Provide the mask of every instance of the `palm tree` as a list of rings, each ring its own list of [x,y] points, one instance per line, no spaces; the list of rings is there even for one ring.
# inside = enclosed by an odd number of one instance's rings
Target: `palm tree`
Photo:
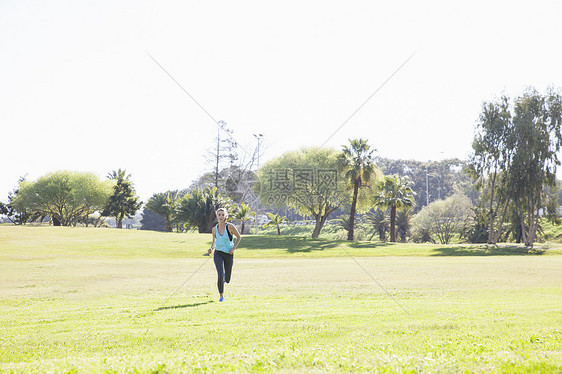
[[[348,178],[353,186],[353,195],[349,223],[348,240],[354,240],[354,223],[356,211],[359,188],[367,184],[376,173],[376,167],[373,161],[373,153],[375,150],[371,150],[366,140],[360,139],[350,139],[350,147],[344,145],[338,159],[340,167],[345,171],[345,177]]]
[[[342,214],[339,219],[336,220],[336,222],[337,226],[342,228],[346,231],[349,232],[350,227],[349,216],[344,215]]]
[[[255,212],[251,212],[251,210],[249,206],[244,203],[241,203],[239,208],[235,215],[234,216],[235,218],[241,221],[241,232],[239,233],[243,234],[245,229],[245,220],[249,218],[251,216],[255,216]]]
[[[390,209],[390,228],[391,242],[396,242],[396,233],[395,229],[396,215],[397,210],[413,207],[414,203],[414,192],[409,186],[408,182],[405,178],[401,178],[396,175],[386,176],[378,185],[378,190],[374,198],[375,205],[384,209]]]
[[[284,216],[282,217],[278,214],[267,213],[267,214],[271,221],[270,221],[263,225],[263,228],[270,227],[268,226],[274,225],[277,227],[277,231],[278,235],[281,235],[280,229],[279,225],[285,222],[289,222],[289,220]]]
[[[405,208],[398,211],[396,215],[396,230],[400,238],[400,242],[405,242],[410,229],[410,208]]]
[[[131,174],[126,174],[126,169],[123,170],[119,168],[116,172],[114,169],[111,173],[108,173],[106,177],[109,179],[114,180],[122,180],[129,179],[131,176]]]
[[[196,189],[190,194],[185,196],[178,202],[176,212],[179,221],[188,223],[191,226],[198,226],[198,233],[210,233],[217,220],[215,211],[222,206],[232,212],[230,199],[222,197],[215,187],[203,189],[204,190]]]
[[[171,222],[175,214],[176,205],[178,200],[177,197],[177,191],[168,191],[164,193],[156,193],[147,201],[146,208],[164,217],[166,221],[166,228],[168,232],[172,232],[172,227]]]
[[[379,235],[379,241],[385,241],[386,237],[386,232],[388,229],[388,221],[387,217],[386,210],[381,209],[377,209],[373,212],[368,212],[366,216],[367,216],[367,221],[373,225],[374,231],[372,235],[369,239],[369,242],[376,233],[380,234]]]

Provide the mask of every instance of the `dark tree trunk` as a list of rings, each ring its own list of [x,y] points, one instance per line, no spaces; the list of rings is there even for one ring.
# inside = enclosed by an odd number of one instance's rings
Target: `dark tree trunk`
[[[354,190],[353,197],[350,214],[349,225],[348,237],[347,240],[354,240],[354,223],[356,208],[357,199],[360,180],[356,178],[354,185]]]
[[[53,227],[54,226],[61,226],[61,223],[57,216],[52,216]]]
[[[316,217],[316,222],[315,227],[313,231],[312,238],[318,238],[322,228],[327,218],[328,214],[324,215],[320,215],[318,220],[318,217]]]
[[[390,223],[390,242],[396,242],[395,234],[395,230],[396,210],[396,206],[394,205],[391,206]]]

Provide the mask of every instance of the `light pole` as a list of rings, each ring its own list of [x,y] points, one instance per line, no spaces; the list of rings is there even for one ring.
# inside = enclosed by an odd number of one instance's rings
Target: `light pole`
[[[259,169],[259,165],[260,147],[260,143],[263,137],[263,134],[259,133],[261,134],[253,134],[253,136],[257,139],[258,143],[257,150],[257,166]]]
[[[433,173],[428,173],[428,169],[426,165],[426,206],[429,205],[429,193],[428,180],[429,176],[436,178],[438,185],[438,198],[440,201],[440,181],[439,176]]]
[[[426,206],[430,205],[429,204],[429,196],[428,179],[428,169],[426,165]]]
[[[258,143],[257,150],[257,166],[256,171],[258,167],[259,169],[259,163],[260,147],[260,143],[263,137],[263,134],[259,133],[261,134],[253,134],[253,136],[257,139]],[[259,216],[259,197],[257,197],[256,200],[256,209],[255,228],[255,235],[257,235],[257,223]]]

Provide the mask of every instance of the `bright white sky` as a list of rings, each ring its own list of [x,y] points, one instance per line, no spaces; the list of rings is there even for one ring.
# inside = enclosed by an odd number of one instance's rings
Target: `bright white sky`
[[[147,51],[216,119],[226,121],[242,147],[252,153],[258,143],[252,134],[264,134],[262,162],[305,145],[320,145],[415,51],[415,56],[325,145],[339,149],[349,138],[366,137],[381,157],[423,160],[468,156],[481,103],[503,93],[518,95],[529,85],[543,92],[548,85],[561,86],[562,1],[421,1],[280,1],[26,1],[4,0],[0,2],[0,133],[2,152],[0,179],[0,200],[5,200],[21,175],[33,180],[46,173],[63,169],[94,172],[101,177],[118,168],[126,168],[144,202],[155,192],[184,188],[210,167],[202,156],[212,145],[218,126],[149,58]]]

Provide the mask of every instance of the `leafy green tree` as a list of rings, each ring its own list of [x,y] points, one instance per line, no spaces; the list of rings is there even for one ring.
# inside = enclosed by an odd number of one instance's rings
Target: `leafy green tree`
[[[503,230],[503,223],[509,208],[510,200],[507,193],[507,187],[504,181],[510,158],[513,150],[509,145],[508,139],[512,136],[511,116],[509,105],[509,98],[503,96],[494,102],[486,102],[482,105],[482,109],[477,126],[477,131],[472,146],[474,151],[470,159],[469,170],[476,183],[476,187],[482,191],[488,202],[488,239],[488,243],[492,244],[496,243]]]
[[[16,225],[24,225],[31,220],[33,216],[33,212],[27,207],[23,206],[19,206],[18,209],[23,209],[22,211],[18,211],[14,205],[14,203],[20,190],[16,187],[13,191],[9,192],[8,197],[8,203],[5,204],[0,202],[0,215],[5,215],[7,219],[11,222]],[[26,179],[24,177],[20,177],[18,181],[18,185]]]
[[[102,210],[111,192],[111,185],[100,181],[98,177],[92,173],[59,171],[42,176],[35,182],[22,181],[19,186],[19,191],[13,203],[16,211],[31,211],[37,217],[43,217],[50,216],[55,226],[69,226],[74,224],[91,212]]]
[[[260,204],[274,208],[291,208],[301,216],[312,216],[315,221],[315,227],[312,234],[313,239],[318,237],[329,215],[341,206],[348,204],[350,200],[348,191],[346,189],[346,181],[338,167],[338,153],[335,149],[310,147],[286,153],[279,157],[272,160],[261,166],[257,173],[258,177],[261,182],[256,189]]]
[[[250,218],[250,217],[255,216],[255,212],[251,212],[251,210],[249,206],[244,203],[241,203],[239,208],[235,214],[234,215],[235,218],[241,222],[241,229],[240,233],[243,234],[245,229],[245,221]]]
[[[148,201],[145,206],[148,209],[164,217],[166,225],[166,231],[172,232],[172,221],[174,218],[176,212],[176,208],[178,201],[178,191],[168,191],[163,193],[155,193]]]
[[[414,193],[410,187],[408,181],[404,178],[403,179],[395,175],[391,176],[385,176],[383,181],[379,182],[377,186],[377,191],[374,197],[374,202],[375,206],[390,210],[390,242],[396,242],[396,234],[395,227],[397,210],[401,210],[406,208],[410,208],[414,206]]]
[[[548,206],[548,188],[556,190],[556,169],[559,164],[558,153],[562,144],[562,96],[551,88],[544,97],[535,90],[531,89],[515,100],[514,106],[513,129],[509,144],[513,150],[511,161],[509,166],[507,180],[510,195],[518,212],[520,223],[522,239],[526,246],[532,246],[535,239],[540,217],[539,210],[544,209]]]
[[[267,215],[270,219],[270,221],[264,224],[263,227],[264,228],[271,226],[276,226],[278,235],[281,235],[280,229],[280,225],[283,223],[288,222],[290,221],[284,216],[280,216],[279,214],[267,213]]]
[[[131,174],[126,174],[126,170],[117,169],[117,171],[113,171],[107,175],[107,178],[111,180],[115,183],[113,187],[113,194],[110,196],[108,201],[102,214],[104,216],[112,216],[116,218],[117,228],[122,228],[122,222],[124,218],[132,218],[140,208],[142,204],[135,192],[133,185],[130,179]]]
[[[559,164],[558,153],[562,144],[562,96],[554,88],[549,88],[545,96],[530,88],[511,103],[510,98],[504,97],[498,102],[484,105],[473,146],[474,152],[471,158],[470,167],[471,172],[478,185],[488,189],[487,193],[489,197],[488,209],[489,233],[488,242],[494,243],[501,237],[503,229],[501,225],[508,220],[508,215],[511,215],[511,221],[518,220],[520,239],[528,246],[532,246],[535,239],[539,221],[539,213],[549,205],[548,191],[556,188],[555,170]]]
[[[349,180],[353,189],[353,193],[350,214],[350,227],[348,233],[348,240],[354,240],[354,224],[360,187],[368,185],[372,178],[374,179],[378,170],[373,161],[373,153],[375,150],[371,150],[366,140],[360,139],[349,139],[350,145],[344,145],[338,159],[340,168],[345,171],[345,178]]]
[[[473,215],[472,204],[469,198],[463,195],[453,195],[444,200],[439,200],[429,204],[416,214],[412,219],[413,236],[417,238],[426,238],[434,233],[442,244],[448,244],[454,235],[464,233],[469,225]]]

